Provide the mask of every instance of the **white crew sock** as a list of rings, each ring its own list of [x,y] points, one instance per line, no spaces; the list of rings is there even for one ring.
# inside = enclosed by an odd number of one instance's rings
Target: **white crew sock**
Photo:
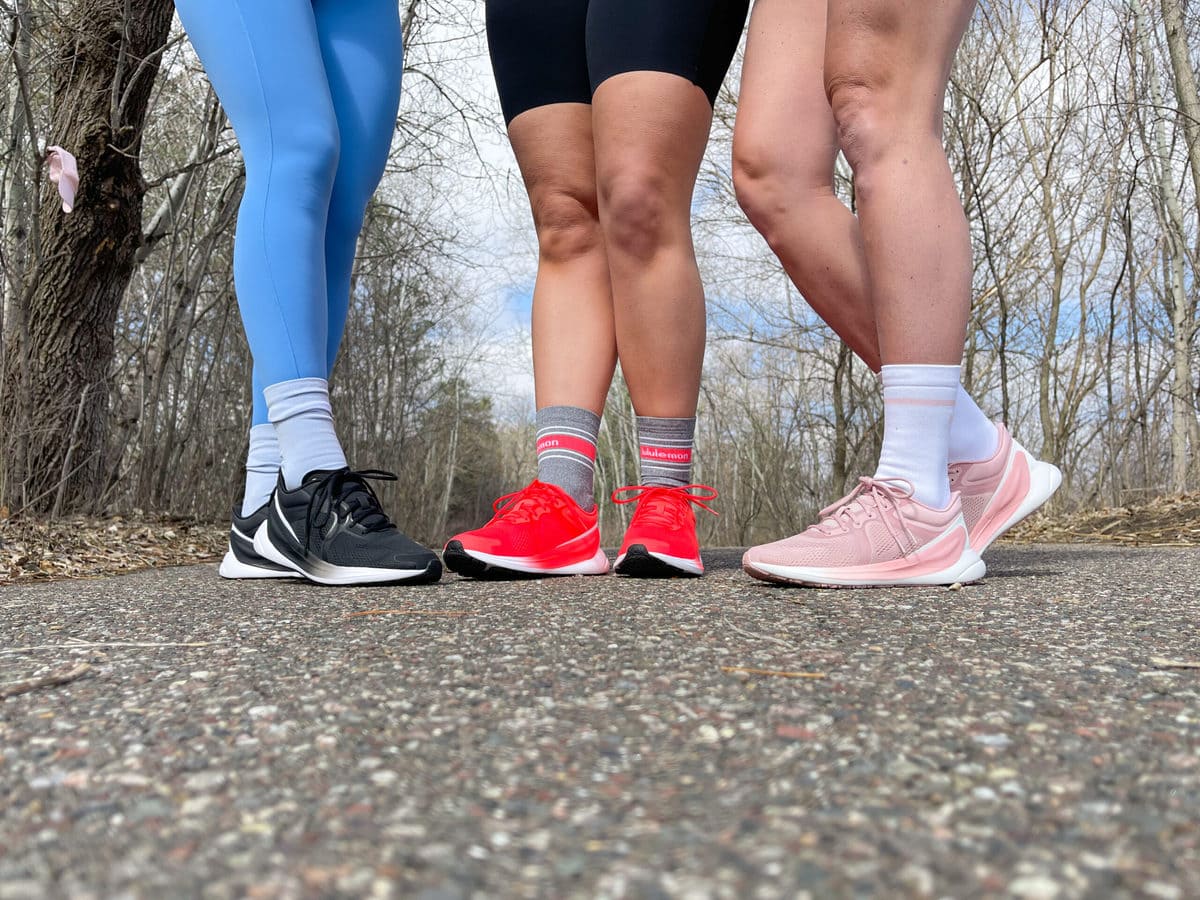
[[[292,380],[271,385],[263,389],[270,419],[276,431],[282,455],[282,470],[285,486],[290,490],[297,488],[308,473],[318,470],[336,470],[346,467],[346,459],[334,427],[327,379],[311,377]]]
[[[960,385],[960,367],[944,365],[892,365],[882,367],[881,376],[885,404],[883,445],[875,478],[894,478],[906,480],[913,485],[915,499],[935,509],[944,509],[950,502],[950,490],[947,471],[951,422]]]
[[[988,418],[970,395],[960,385],[957,392],[950,433],[949,450],[949,461],[954,462],[976,462],[990,459],[996,452],[999,442],[999,434],[995,424]]]
[[[245,490],[241,515],[248,516],[263,506],[269,499],[276,485],[282,462],[279,442],[273,425],[268,423],[254,426],[249,431],[249,448],[245,467],[246,471]]]

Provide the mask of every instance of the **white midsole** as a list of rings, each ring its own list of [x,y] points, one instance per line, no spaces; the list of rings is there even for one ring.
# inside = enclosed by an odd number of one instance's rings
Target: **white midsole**
[[[855,577],[846,575],[845,569],[829,568],[781,566],[750,561],[747,566],[751,571],[791,581],[821,585],[833,585],[851,587],[922,586],[942,586],[957,583],[968,583],[982,579],[986,573],[986,565],[973,550],[968,549],[952,566],[937,572],[906,576],[899,574],[890,574],[886,577]]]
[[[703,564],[697,560],[682,558],[646,550],[647,554],[681,571],[697,575],[704,575],[704,570]],[[615,566],[620,566],[627,554],[620,554],[616,560]]]
[[[245,563],[238,559],[232,550],[227,550],[218,570],[219,575],[224,578],[234,580],[295,578],[300,576],[291,570],[282,571],[253,566]]]
[[[598,550],[589,560],[561,567],[546,568],[538,565],[529,557],[508,557],[484,553],[463,547],[463,552],[475,559],[489,565],[509,570],[530,574],[561,575],[603,575],[609,573],[609,561],[603,550]]]
[[[284,566],[313,582],[329,586],[388,583],[418,577],[426,573],[429,569],[394,569],[336,566],[309,556],[308,561],[310,568],[305,569],[285,556],[271,543],[266,522],[257,531],[254,538],[255,551],[265,558]]]

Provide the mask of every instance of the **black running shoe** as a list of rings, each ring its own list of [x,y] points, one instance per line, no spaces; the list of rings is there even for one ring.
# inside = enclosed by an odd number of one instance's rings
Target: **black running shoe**
[[[395,481],[396,477],[389,472],[339,470],[310,472],[296,490],[287,490],[281,475],[270,505],[265,527],[257,531],[254,542],[256,553],[301,574],[313,582],[326,585],[429,583],[439,580],[443,569],[437,555],[402,534],[384,512],[367,479]]]
[[[299,573],[265,558],[254,550],[254,535],[267,518],[269,502],[247,516],[240,516],[239,507],[233,508],[228,550],[219,568],[219,574],[226,579],[260,579],[300,577]]]

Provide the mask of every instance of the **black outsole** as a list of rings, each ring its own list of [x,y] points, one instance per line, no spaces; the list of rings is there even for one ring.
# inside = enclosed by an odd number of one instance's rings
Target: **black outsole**
[[[632,545],[621,562],[615,569],[616,574],[636,578],[699,578],[699,574],[684,571],[676,568],[649,553],[643,545]]]
[[[433,584],[439,582],[443,573],[443,566],[436,558],[430,563],[425,572],[419,575],[382,584],[401,585],[424,585]]]
[[[508,569],[481,561],[467,553],[460,541],[451,541],[443,552],[442,558],[447,568],[462,576],[479,580],[508,581],[529,580],[560,576],[544,573],[532,573]]]

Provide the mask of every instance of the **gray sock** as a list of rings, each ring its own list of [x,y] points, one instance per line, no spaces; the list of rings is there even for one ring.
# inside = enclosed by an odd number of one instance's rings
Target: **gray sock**
[[[589,410],[568,406],[554,406],[541,409],[536,412],[538,476],[539,481],[559,486],[585,510],[590,510],[595,506],[594,489],[594,474],[597,444],[601,418]]]
[[[248,516],[264,505],[270,498],[271,494],[275,488],[282,461],[279,444],[274,427],[270,423],[253,426],[250,430],[248,455],[245,467],[246,471],[245,489],[242,507],[242,516]]]
[[[660,418],[637,416],[639,443],[641,484],[674,487],[681,487],[690,484],[696,418]]]
[[[336,470],[346,466],[346,459],[334,428],[327,379],[311,377],[292,380],[268,386],[264,390],[269,416],[277,434],[282,455],[282,472],[286,488],[293,491],[310,472],[318,470]]]

